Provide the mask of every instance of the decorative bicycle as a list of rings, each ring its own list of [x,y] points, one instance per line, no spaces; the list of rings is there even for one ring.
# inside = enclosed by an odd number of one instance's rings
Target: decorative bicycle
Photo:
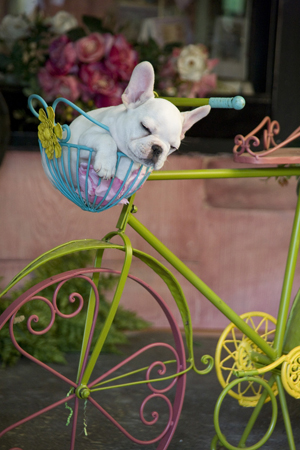
[[[99,240],[86,239],[66,243],[43,254],[22,270],[9,284],[1,295],[5,294],[27,275],[37,268],[64,255],[91,249],[96,250],[94,268],[80,268],[53,276],[30,289],[13,302],[0,317],[0,329],[9,321],[10,337],[19,352],[65,384],[66,394],[42,409],[14,423],[0,433],[0,439],[14,429],[66,403],[71,413],[69,419],[72,423],[70,450],[75,449],[79,404],[88,402],[138,446],[154,444],[158,450],[167,449],[176,428],[182,408],[187,374],[191,370],[204,375],[212,370],[214,359],[204,354],[202,361],[207,367],[201,371],[196,368],[193,347],[193,332],[190,312],[182,289],[172,272],[155,258],[133,247],[126,233],[126,227],[130,226],[175,269],[203,294],[232,323],[223,331],[216,349],[215,362],[218,378],[224,389],[216,405],[214,418],[216,435],[212,440],[211,449],[216,449],[219,441],[228,449],[246,448],[246,442],[265,402],[270,401],[272,406],[271,421],[265,437],[248,449],[258,449],[270,438],[277,419],[277,394],[280,401],[290,450],[295,450],[295,445],[284,390],[296,398],[300,398],[300,333],[297,326],[300,312],[300,295],[296,296],[289,318],[288,313],[300,239],[300,199],[297,204],[277,320],[265,313],[251,312],[239,316],[135,217],[134,194],[146,180],[167,180],[293,176],[300,176],[300,167],[288,165],[300,162],[300,158],[295,150],[291,156],[282,151],[279,160],[275,154],[277,147],[273,138],[279,127],[268,118],[259,128],[267,124],[264,142],[266,148],[258,154],[250,151],[250,142],[260,143],[251,133],[247,137],[237,136],[235,151],[237,161],[247,151],[247,160],[257,164],[265,155],[268,163],[274,164],[271,154],[276,156],[275,164],[283,164],[277,168],[221,169],[152,172],[143,166],[134,172],[128,160],[126,175],[121,180],[116,176],[106,184],[98,178],[96,182],[91,171],[92,149],[80,148],[69,143],[68,126],[61,127],[54,122],[55,108],[59,102],[71,103],[59,98],[51,109],[39,96],[30,96],[29,103],[31,110],[46,126],[44,135],[51,144],[46,148],[40,140],[40,149],[52,183],[67,197],[85,210],[99,212],[121,202],[125,203],[114,231]],[[174,345],[159,343],[147,345],[116,366],[100,374],[95,368],[117,311],[124,287],[128,280],[139,284],[161,308],[172,331]],[[68,321],[83,313],[83,305],[87,305],[84,331],[76,378],[70,378],[26,352],[18,341],[14,329],[22,306],[32,301],[44,303],[49,310],[49,323],[43,327],[39,326],[38,313],[27,318],[27,329],[36,337],[46,335],[58,316]],[[140,421],[150,430],[159,424],[157,402],[163,403],[165,423],[159,428],[157,434],[146,439],[133,436],[102,406],[100,394],[106,390],[127,388],[131,386],[145,387],[146,393],[140,408]],[[222,433],[219,422],[220,408],[227,393],[237,399],[241,405],[254,407],[253,412],[237,447],[230,444]],[[165,282],[176,303],[181,315],[185,339],[184,345],[179,327],[164,300],[148,284],[129,273],[133,256],[143,262]],[[111,273],[118,276],[118,282],[107,318],[96,341],[92,346],[99,306],[98,282],[102,273]],[[84,280],[90,288],[89,298],[85,300],[81,294],[70,291],[69,301],[75,306],[71,314],[61,310],[59,301],[61,289],[76,277]],[[123,270],[102,268],[103,254],[110,251],[124,252]],[[156,354],[160,348],[169,353],[168,359],[151,361],[146,367],[131,367],[141,354]],[[87,164],[82,168],[77,157],[77,179],[70,178],[70,164],[71,152],[89,152]],[[225,107],[243,107],[242,99],[225,100]],[[144,412],[152,402],[156,404],[149,421]],[[55,288],[52,298],[47,298],[43,292],[49,285]],[[37,113],[32,104],[38,100],[45,109]],[[191,104],[190,100],[175,100],[175,104]],[[296,131],[286,142],[299,137]],[[209,100],[198,99],[197,107]],[[118,154],[118,165],[126,156]],[[80,113],[90,117],[71,104]],[[84,169],[84,177],[79,173]]]

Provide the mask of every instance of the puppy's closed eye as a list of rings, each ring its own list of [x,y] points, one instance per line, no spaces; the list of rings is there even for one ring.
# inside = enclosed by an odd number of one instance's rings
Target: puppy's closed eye
[[[146,127],[142,122],[141,124],[142,128],[149,134],[151,134],[151,133],[150,129]]]

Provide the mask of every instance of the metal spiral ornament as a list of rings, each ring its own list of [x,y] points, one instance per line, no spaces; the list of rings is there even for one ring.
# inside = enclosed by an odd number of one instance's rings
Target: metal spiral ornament
[[[281,373],[281,377],[283,385],[286,391],[293,397],[297,399],[300,398],[300,346],[293,349],[287,356],[285,361],[282,366]]]
[[[226,387],[222,392],[216,404],[214,415],[214,423],[216,432],[218,439],[226,449],[233,450],[237,450],[241,448],[230,444],[222,433],[219,423],[220,408],[225,397],[233,387],[240,383],[245,382],[252,383],[257,383],[261,385],[263,389],[267,391],[270,397],[272,405],[272,415],[269,427],[265,435],[255,444],[250,447],[243,446],[244,449],[255,450],[263,446],[265,442],[269,439],[274,430],[276,424],[278,411],[277,403],[276,398],[272,389],[266,381],[259,377],[246,377],[242,378],[238,378],[231,382]],[[216,443],[217,438],[214,438],[214,442]]]

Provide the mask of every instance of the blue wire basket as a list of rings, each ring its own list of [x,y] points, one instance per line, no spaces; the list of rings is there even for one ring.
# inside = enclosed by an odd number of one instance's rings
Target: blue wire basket
[[[62,134],[62,138],[55,138],[61,151],[61,156],[57,156],[54,151],[53,157],[48,157],[49,153],[38,138],[43,164],[44,170],[52,183],[63,195],[77,205],[83,210],[93,212],[100,212],[110,208],[118,204],[124,204],[128,202],[128,198],[140,189],[152,171],[152,168],[134,163],[130,158],[120,152],[117,153],[117,162],[115,176],[109,180],[98,177],[92,166],[93,156],[94,150],[88,147],[76,145],[69,142],[71,133],[68,125],[61,126]],[[57,98],[51,107],[54,113],[58,103],[62,102],[71,107],[79,113],[95,124],[109,131],[108,127],[94,119],[67,99],[61,98]],[[32,113],[39,119],[41,115],[41,109],[38,113],[35,109],[37,102],[40,102],[46,112],[43,116],[49,119],[49,108],[46,102],[39,96],[35,94],[29,97],[28,101],[28,105]],[[71,175],[71,160],[75,160],[73,151],[77,153],[76,164],[76,175],[75,179]],[[80,154],[85,153],[85,162],[81,162]],[[58,126],[53,120],[53,129]],[[121,178],[117,175],[122,172]]]

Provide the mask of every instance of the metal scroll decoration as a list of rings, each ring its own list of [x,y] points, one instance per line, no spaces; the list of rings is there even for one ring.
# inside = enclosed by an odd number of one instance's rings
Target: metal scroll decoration
[[[10,334],[12,341],[19,352],[26,357],[66,383],[69,393],[60,400],[13,424],[0,433],[0,438],[9,431],[65,403],[69,406],[71,401],[75,402],[73,407],[71,439],[71,449],[74,449],[77,423],[77,416],[80,400],[85,399],[99,411],[129,439],[140,445],[158,444],[158,449],[166,449],[175,429],[178,421],[182,406],[185,389],[186,365],[184,347],[180,331],[169,309],[161,297],[156,292],[150,292],[164,312],[170,324],[173,334],[175,347],[166,343],[160,342],[147,345],[86,385],[82,387],[81,382],[88,363],[91,346],[99,309],[99,297],[97,288],[91,276],[94,272],[119,273],[108,269],[97,269],[77,269],[54,276],[38,284],[24,293],[8,307],[4,314],[0,318],[0,328],[9,320]],[[74,278],[82,278],[89,284],[95,299],[95,303],[87,345],[82,360],[82,365],[78,370],[77,379],[73,380],[65,376],[55,369],[40,361],[25,351],[17,341],[14,328],[18,321],[20,309],[28,302],[34,301],[41,302],[49,308],[49,323],[44,327],[39,326],[39,314],[34,314],[26,318],[28,331],[36,336],[44,335],[52,328],[57,315],[67,320],[73,318],[83,311],[84,306],[87,306],[81,294],[72,291],[69,297],[69,302],[75,306],[73,312],[67,314],[60,310],[59,303],[61,287]],[[150,392],[142,402],[139,412],[141,423],[148,427],[152,427],[161,422],[161,418],[155,407],[151,412],[152,419],[147,419],[145,415],[145,408],[149,409],[151,402],[159,400],[165,403],[168,413],[162,417],[165,424],[156,437],[147,440],[134,437],[94,398],[96,393],[108,389],[132,387],[143,384]],[[171,361],[164,361],[156,360],[147,367],[135,371],[133,375],[138,375],[138,381],[125,382],[126,378],[132,376],[132,372],[119,375],[119,371],[140,355],[152,349],[156,350],[156,348],[165,348],[171,355]],[[53,297],[50,299],[41,294],[43,290],[50,286],[55,286]],[[149,291],[149,286],[132,276],[128,276],[143,286]],[[173,363],[170,375],[166,376],[168,364]],[[156,383],[164,381],[163,387]],[[171,393],[171,399],[167,396]]]
[[[300,127],[298,127],[285,139],[281,139],[277,144],[276,139],[280,131],[280,125],[276,120],[272,121],[267,115],[257,127],[245,136],[240,134],[235,137],[234,142],[233,155],[236,162],[248,163],[275,164],[285,164],[300,163],[300,155],[299,150],[293,151],[287,147],[291,142],[300,137]],[[256,135],[258,134],[263,136],[259,139]],[[281,152],[280,150],[285,150]]]

